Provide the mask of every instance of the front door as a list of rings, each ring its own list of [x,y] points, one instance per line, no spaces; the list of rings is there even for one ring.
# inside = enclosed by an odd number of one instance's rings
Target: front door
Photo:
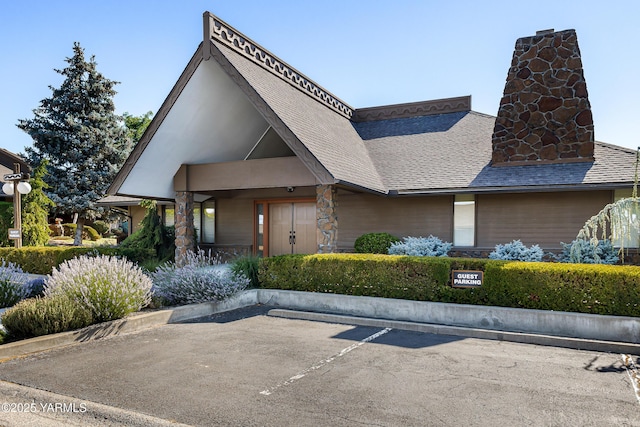
[[[273,203],[269,205],[269,256],[285,254],[305,254],[317,252],[316,235],[316,207],[315,203]]]

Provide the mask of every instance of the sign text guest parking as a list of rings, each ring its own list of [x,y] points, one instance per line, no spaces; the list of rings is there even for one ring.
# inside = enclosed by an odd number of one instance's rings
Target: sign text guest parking
[[[452,287],[478,287],[482,285],[483,281],[483,271],[452,270]]]

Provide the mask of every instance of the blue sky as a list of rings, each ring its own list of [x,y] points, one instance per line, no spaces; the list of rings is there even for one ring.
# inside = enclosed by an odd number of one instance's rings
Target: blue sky
[[[636,82],[640,59],[637,43],[640,1],[540,0],[534,2],[451,0],[359,0],[274,0],[270,1],[166,0],[22,0],[0,2],[0,42],[3,50],[0,71],[0,147],[18,153],[31,143],[30,137],[15,126],[19,119],[33,117],[32,110],[51,93],[49,86],[58,87],[63,79],[52,69],[65,67],[64,59],[72,55],[73,42],[80,42],[87,56],[95,55],[99,72],[117,82],[116,112],[138,115],[157,111],[202,39],[202,12],[209,10],[352,106],[365,107],[468,95],[472,95],[472,109],[495,116],[501,98],[516,39],[543,29],[576,29],[594,118],[596,140],[636,149],[640,143],[634,124],[639,112],[640,86]]]

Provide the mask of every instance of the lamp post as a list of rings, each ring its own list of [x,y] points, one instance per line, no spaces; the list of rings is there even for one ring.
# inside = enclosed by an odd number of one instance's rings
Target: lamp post
[[[31,190],[31,185],[25,180],[28,180],[30,175],[21,173],[19,163],[14,163],[14,173],[4,175],[4,180],[9,182],[5,183],[2,187],[3,192],[8,195],[13,195],[14,205],[14,228],[9,230],[9,239],[15,240],[15,247],[18,248],[22,247],[21,209],[21,194],[28,194]]]

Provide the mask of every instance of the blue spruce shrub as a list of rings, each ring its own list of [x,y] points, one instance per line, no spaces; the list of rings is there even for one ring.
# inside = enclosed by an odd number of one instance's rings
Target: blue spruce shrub
[[[535,262],[540,262],[544,254],[542,249],[537,245],[532,245],[529,249],[519,240],[515,240],[511,242],[503,245],[500,244],[496,245],[495,250],[489,254],[489,259],[502,260],[511,260]]]
[[[19,266],[10,262],[8,263],[3,260],[0,266],[0,308],[8,307],[12,306],[28,296],[30,293],[30,288],[27,275],[22,270]]]
[[[388,250],[388,254],[393,255],[423,256],[438,257],[446,257],[452,246],[452,243],[443,241],[437,237],[431,235],[427,238],[421,237],[404,237],[401,242],[392,243]]]
[[[557,258],[558,262],[573,263],[598,264],[615,264],[620,260],[618,251],[609,240],[599,240],[597,245],[593,245],[589,240],[577,239],[569,243],[561,243],[563,251]],[[574,260],[571,255],[572,250],[577,256]]]

